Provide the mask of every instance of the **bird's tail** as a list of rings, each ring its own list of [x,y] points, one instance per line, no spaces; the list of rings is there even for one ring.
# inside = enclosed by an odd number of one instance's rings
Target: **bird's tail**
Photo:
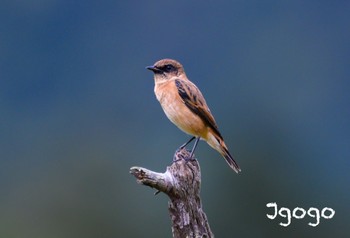
[[[223,152],[222,155],[225,159],[229,166],[237,173],[241,172],[241,170],[239,166],[236,161],[235,161],[233,157],[229,152],[225,144],[223,142],[222,150],[223,148]]]
[[[211,134],[208,139],[207,142],[210,146],[216,150],[223,156],[230,167],[232,169],[237,173],[241,172],[241,170],[239,166],[236,162],[233,157],[228,150],[227,146],[225,145],[224,141],[221,137]]]

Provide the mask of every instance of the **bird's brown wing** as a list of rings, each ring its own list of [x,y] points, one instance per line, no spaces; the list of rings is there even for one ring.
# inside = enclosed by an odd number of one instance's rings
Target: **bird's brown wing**
[[[201,92],[200,91],[194,84],[189,81],[185,81],[180,79],[175,79],[175,84],[177,88],[178,92],[184,103],[191,111],[200,117],[207,126],[209,126],[222,140],[222,137],[218,129],[218,127],[213,116],[212,115]]]

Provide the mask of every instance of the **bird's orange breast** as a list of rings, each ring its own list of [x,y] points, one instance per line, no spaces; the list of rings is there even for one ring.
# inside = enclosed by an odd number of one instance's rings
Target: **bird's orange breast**
[[[180,96],[173,80],[162,83],[156,84],[154,89],[156,96],[169,120],[175,124],[179,128],[183,131],[191,135],[206,138],[208,130],[201,118],[197,115],[192,112],[184,103]]]

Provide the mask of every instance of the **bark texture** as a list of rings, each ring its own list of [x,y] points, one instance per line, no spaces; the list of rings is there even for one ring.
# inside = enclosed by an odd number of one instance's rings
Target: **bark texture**
[[[167,167],[166,172],[162,173],[158,173],[141,167],[132,167],[129,172],[136,177],[138,183],[157,189],[160,192],[167,194],[170,199],[168,204],[168,208],[172,224],[172,229],[173,237],[178,238],[191,237],[204,237],[209,238],[214,236],[210,229],[210,227],[205,213],[202,208],[200,196],[201,175],[198,161],[195,159],[189,159],[190,153],[185,148],[175,152],[174,161],[171,166]]]

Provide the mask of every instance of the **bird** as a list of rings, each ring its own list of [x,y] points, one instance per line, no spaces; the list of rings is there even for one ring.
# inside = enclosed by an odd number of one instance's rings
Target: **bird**
[[[190,140],[183,144],[179,149],[183,149],[185,147],[191,142],[195,140],[193,148],[190,154],[191,159],[198,143],[201,139],[205,141],[214,149],[220,153],[232,170],[233,169],[238,174],[241,170],[240,168],[229,151],[219,130],[216,122],[209,108],[203,95],[196,85],[187,78],[184,68],[178,61],[171,59],[163,59],[158,61],[151,66],[147,66],[146,69],[153,71],[155,84],[154,90],[156,97],[169,120],[184,132],[192,136]]]

